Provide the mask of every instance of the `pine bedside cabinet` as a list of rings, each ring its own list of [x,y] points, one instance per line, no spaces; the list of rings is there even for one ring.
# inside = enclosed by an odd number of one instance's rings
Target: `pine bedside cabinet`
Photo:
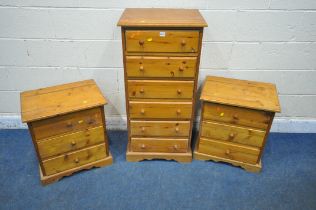
[[[125,79],[125,88],[128,131],[128,147],[126,155],[128,161],[140,161],[146,159],[171,159],[180,162],[192,162],[191,140],[192,122],[194,114],[194,106],[202,41],[203,29],[207,25],[198,10],[184,9],[157,9],[125,9],[117,25],[122,27],[123,56]]]
[[[274,84],[224,78],[220,77],[208,76],[205,80],[200,99],[202,101],[202,105],[199,136],[197,142],[194,153],[194,158],[201,160],[210,160],[226,162],[241,167],[250,172],[259,172],[261,169],[261,159],[265,144],[275,113],[280,111],[280,107],[276,88]]]
[[[40,173],[42,184],[48,184],[57,181],[64,176],[68,176],[77,171],[94,167],[99,167],[112,164],[112,157],[109,151],[107,137],[105,128],[104,105],[107,103],[93,79],[84,81],[72,83],[24,92],[21,93],[21,113],[23,122],[27,122],[40,165]]]

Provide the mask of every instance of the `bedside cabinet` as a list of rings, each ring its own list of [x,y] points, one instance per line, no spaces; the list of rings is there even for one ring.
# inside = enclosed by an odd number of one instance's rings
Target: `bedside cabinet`
[[[192,122],[194,118],[194,104],[195,100],[203,30],[207,25],[203,18],[197,10],[175,9],[125,9],[117,25],[122,27],[123,56],[125,80],[125,88],[128,131],[128,146],[126,156],[128,161],[140,161],[146,159],[172,159],[181,162],[188,162],[192,160],[191,144]]]
[[[21,109],[22,121],[27,123],[30,131],[39,162],[40,168],[40,172],[42,184],[48,184],[57,181],[63,177],[68,176],[77,171],[94,167],[99,167],[112,164],[112,157],[109,151],[105,125],[104,106],[107,103],[96,84],[93,80],[88,80],[77,82],[35,90],[22,92],[21,95]]]
[[[210,160],[227,162],[237,166],[240,166],[250,172],[259,172],[261,169],[261,159],[264,148],[275,113],[280,111],[280,106],[276,88],[274,84],[224,78],[220,77],[208,76],[205,80],[200,99],[202,102],[202,107],[199,134],[194,153],[194,158],[201,160]]]

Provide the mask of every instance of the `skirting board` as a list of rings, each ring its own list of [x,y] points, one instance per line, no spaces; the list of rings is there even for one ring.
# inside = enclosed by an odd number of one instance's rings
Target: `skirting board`
[[[291,133],[316,133],[316,119],[300,118],[275,118],[270,132]],[[27,128],[26,124],[22,123],[19,115],[0,114],[0,129],[20,129]],[[106,124],[108,130],[126,130],[126,116],[106,116]],[[195,128],[198,128],[199,121],[195,121]],[[196,118],[199,119],[199,117]]]

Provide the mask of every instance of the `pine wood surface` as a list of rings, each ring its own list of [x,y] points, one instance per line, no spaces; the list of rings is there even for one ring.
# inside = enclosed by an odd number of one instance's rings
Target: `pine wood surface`
[[[220,140],[229,142],[238,143],[246,145],[258,147],[262,147],[263,142],[265,135],[265,131],[257,130],[249,128],[242,127],[229,125],[230,124],[225,124],[208,121],[203,121],[202,124],[201,136],[207,138]]]
[[[196,73],[196,57],[155,57],[145,56],[147,57],[141,56],[126,56],[126,60],[127,76],[132,78],[135,77],[161,78],[194,78]]]
[[[173,153],[186,152],[188,147],[188,139],[184,139],[160,138],[148,138],[132,137],[131,140],[131,147],[132,151],[139,152],[160,152]]]
[[[229,105],[238,106],[260,110],[268,111],[273,112],[281,112],[277,91],[275,85],[270,83],[257,82],[244,80],[240,80],[221,77],[207,76],[205,80],[202,92],[200,98],[201,100],[211,102]]]
[[[39,153],[42,159],[48,158],[53,156],[57,156],[62,154],[68,152],[76,150],[94,145],[99,144],[105,141],[103,137],[104,131],[105,133],[103,126],[99,126],[99,127],[92,128],[84,130],[79,131],[74,133],[68,134],[63,135],[47,139],[42,140],[37,142]]]
[[[207,24],[204,19],[201,15],[198,10],[194,9],[173,9],[139,8],[127,8],[123,13],[120,19],[117,24],[118,26],[131,27],[207,27]]]
[[[21,114],[23,122],[28,122],[47,118],[52,117],[66,113],[73,112],[89,108],[101,106],[105,105],[107,102],[103,96],[101,92],[94,81],[95,80],[87,80],[85,81],[77,82],[45,88],[30,91],[26,91],[21,93]]]
[[[162,30],[126,30],[126,51],[129,52],[160,52],[158,53],[165,52],[179,52],[184,53],[188,52],[193,53],[198,51],[199,47],[199,31],[197,30],[194,31],[190,30],[166,30],[160,29]]]

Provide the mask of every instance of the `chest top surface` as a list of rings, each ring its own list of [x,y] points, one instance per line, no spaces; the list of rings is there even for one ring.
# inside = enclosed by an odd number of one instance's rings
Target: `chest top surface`
[[[20,96],[21,98],[21,108],[22,122],[28,122],[47,118],[52,117],[59,115],[82,110],[99,106],[102,106],[107,103],[100,90],[96,84],[94,80],[86,80],[84,81],[76,82],[34,90],[22,92]]]
[[[257,82],[244,80],[240,80],[213,76],[208,76],[205,80],[204,84],[200,98],[203,101],[213,102],[215,103],[231,105],[261,110],[275,112],[280,112],[281,110],[278,97],[277,90],[275,85],[270,83]]]
[[[162,27],[160,26],[167,27],[207,27],[207,24],[202,16],[198,10],[194,9],[169,9],[147,8],[127,8],[123,13],[117,25],[125,27]]]

